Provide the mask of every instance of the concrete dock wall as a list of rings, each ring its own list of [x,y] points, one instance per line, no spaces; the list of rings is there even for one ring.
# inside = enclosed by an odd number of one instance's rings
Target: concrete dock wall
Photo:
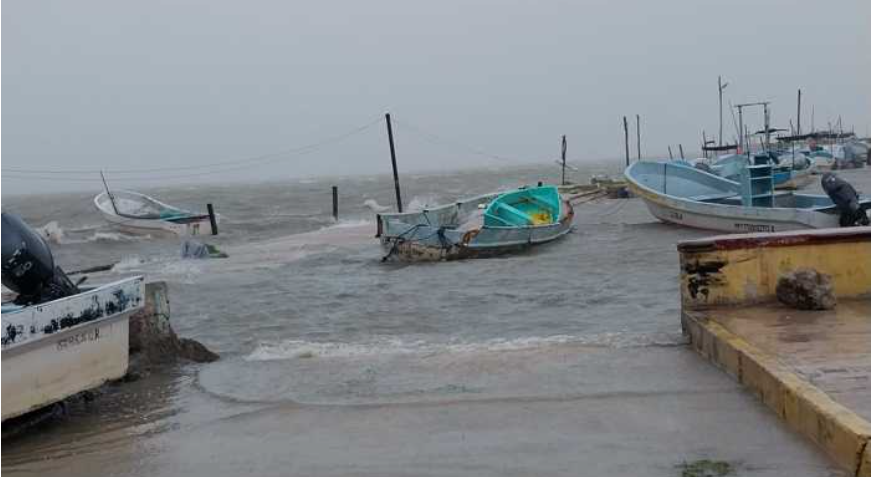
[[[856,349],[849,343],[843,348],[843,338],[836,332],[827,338],[807,333],[807,329],[819,318],[827,329],[838,328],[842,323],[835,313],[806,311],[803,315],[792,315],[795,311],[774,303],[777,280],[782,274],[801,267],[810,267],[831,276],[839,303],[866,303],[870,294],[870,228],[854,228],[791,233],[724,236],[684,242],[678,245],[681,268],[682,324],[693,349],[744,385],[794,430],[814,442],[836,462],[855,476],[870,476],[870,422],[859,413],[838,402],[834,388],[810,378],[808,371],[816,366],[827,366],[832,373],[846,364],[847,349],[862,362],[870,394],[870,355],[868,350]],[[776,308],[781,326],[750,326],[749,321],[772,319]],[[854,320],[864,323],[870,344],[870,307]],[[749,333],[750,329],[773,330],[773,339]],[[802,342],[785,344],[780,341],[792,336],[802,336]],[[815,355],[815,359],[799,364],[806,355]],[[860,373],[858,365],[852,372]],[[767,343],[782,343],[772,347]]]
[[[700,309],[715,305],[749,304],[774,300],[777,281],[784,273],[804,267],[812,268],[831,277],[837,298],[870,294],[871,282],[870,262],[871,258],[870,227],[853,227],[853,228],[761,234],[726,235],[683,242],[679,244],[681,275],[681,296],[684,309]]]

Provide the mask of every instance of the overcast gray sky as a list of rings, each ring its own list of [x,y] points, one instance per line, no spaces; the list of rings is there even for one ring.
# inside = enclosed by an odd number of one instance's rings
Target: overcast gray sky
[[[10,174],[9,169],[115,169],[176,167],[238,160],[295,148],[336,136],[373,121],[388,110],[401,121],[453,141],[520,161],[549,161],[557,156],[560,134],[568,135],[569,157],[578,163],[619,157],[622,153],[621,115],[642,115],[645,156],[665,155],[668,144],[682,143],[687,151],[698,150],[702,129],[714,136],[718,127],[717,74],[730,82],[725,101],[773,100],[773,121],[782,128],[795,114],[796,89],[803,88],[803,127],[810,128],[810,107],[815,104],[818,127],[841,116],[843,126],[870,135],[870,0],[604,1],[461,1],[363,0],[303,2],[275,1],[179,0],[167,1],[15,0],[4,2],[2,16],[2,193],[20,193],[46,186],[55,189],[94,188],[96,184],[70,181],[71,174],[50,182],[25,181]],[[175,181],[281,179],[301,176],[390,172],[384,125],[379,123],[349,138],[303,155],[285,155],[241,169]],[[476,165],[497,165],[501,162],[427,140],[401,123],[395,132],[401,170],[448,169]],[[153,182],[173,173],[157,172],[113,176]],[[725,112],[725,136],[733,135],[731,117]],[[758,111],[750,118],[759,126]]]

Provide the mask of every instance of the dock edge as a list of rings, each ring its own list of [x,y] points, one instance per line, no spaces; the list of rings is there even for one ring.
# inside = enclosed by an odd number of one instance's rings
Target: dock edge
[[[793,429],[814,442],[840,465],[858,477],[870,477],[870,428],[868,422],[834,400],[781,363],[777,359],[741,338],[704,314],[693,311],[682,311],[683,331],[690,337],[691,346],[700,354],[733,377],[741,384],[751,390],[786,423]]]

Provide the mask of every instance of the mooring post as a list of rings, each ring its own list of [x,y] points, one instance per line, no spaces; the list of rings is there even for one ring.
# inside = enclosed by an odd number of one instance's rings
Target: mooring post
[[[640,128],[640,117],[638,113],[636,116],[636,124],[637,146],[637,158],[639,162],[641,159],[641,151]]]
[[[333,217],[336,222],[338,219],[338,186],[334,185],[332,188],[332,202],[333,206],[332,207]]]
[[[211,235],[217,235],[218,233],[217,221],[216,218],[213,205],[212,203],[208,203],[207,208],[210,221],[211,231]]]
[[[397,206],[398,212],[402,214],[403,210],[399,182],[397,166],[395,148],[393,139],[393,135],[390,114],[386,112],[385,116],[389,141],[391,157],[393,172]]]
[[[685,159],[683,149],[682,144],[679,144],[678,147],[679,147],[680,157],[681,159]]]
[[[796,128],[795,135],[801,135],[801,124],[800,120],[801,110],[801,89],[798,89],[797,96],[797,109],[796,124]]]
[[[625,141],[625,147],[626,169],[630,164],[629,146],[628,131],[628,127],[627,118],[623,115],[623,122]]]
[[[562,135],[561,149],[562,165],[562,169],[561,184],[564,185],[566,184],[566,153],[567,147],[566,136]]]

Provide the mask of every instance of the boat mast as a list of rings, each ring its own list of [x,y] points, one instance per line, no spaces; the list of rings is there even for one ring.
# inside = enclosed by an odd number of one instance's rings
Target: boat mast
[[[111,203],[113,209],[116,215],[120,215],[118,210],[113,196],[108,187],[104,174],[104,173],[101,169],[100,173],[107,195]]]
[[[719,110],[719,146],[723,146],[723,91],[728,85],[728,83],[722,83],[721,76],[719,76],[718,79]]]

